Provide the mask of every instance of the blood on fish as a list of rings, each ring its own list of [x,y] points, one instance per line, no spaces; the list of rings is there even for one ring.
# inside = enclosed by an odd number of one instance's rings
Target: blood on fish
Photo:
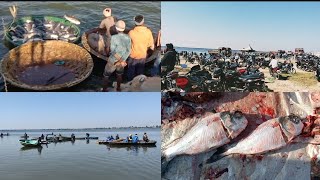
[[[239,156],[242,161],[244,162],[246,158],[246,155],[244,154],[240,154]]]
[[[260,161],[262,160],[264,156],[262,155],[255,155],[256,159]]]
[[[280,123],[276,122],[274,122],[272,126],[274,128],[280,125]]]

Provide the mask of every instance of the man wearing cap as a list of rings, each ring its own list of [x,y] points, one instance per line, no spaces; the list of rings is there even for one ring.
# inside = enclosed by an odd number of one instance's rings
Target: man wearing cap
[[[101,29],[105,29],[106,30],[106,34],[109,38],[111,35],[110,30],[113,25],[114,27],[116,20],[116,18],[111,15],[112,10],[110,9],[112,8],[106,8],[103,10],[103,14],[105,17],[105,19],[101,21],[99,28]]]
[[[89,30],[88,40],[90,45],[97,51],[101,54],[107,56],[108,56],[110,47],[111,33],[110,31],[111,27],[114,27],[116,19],[116,18],[111,15],[111,8],[105,8],[103,11],[103,15],[106,17],[101,22],[98,29],[98,33],[92,33],[97,31],[95,30],[91,32]],[[105,31],[105,34],[101,35],[100,33]]]
[[[103,91],[107,91],[110,76],[115,70],[117,74],[117,91],[121,91],[120,85],[121,85],[124,68],[127,64],[126,61],[130,54],[131,50],[131,40],[129,36],[123,33],[125,29],[125,22],[121,20],[119,20],[116,24],[116,29],[118,33],[112,36],[111,37],[110,55],[104,70]]]
[[[135,24],[136,26],[129,33],[129,35],[132,41],[131,49],[131,53],[129,58],[128,61],[128,81],[131,81],[135,76],[139,75],[144,74],[145,60],[146,62],[148,48],[149,49],[154,50],[154,41],[153,36],[151,30],[144,25],[144,18],[142,15],[138,15],[134,17]]]
[[[169,43],[170,44],[166,44],[166,51],[162,59],[161,60],[161,71],[162,75],[166,75],[169,72],[173,70],[176,63],[176,51],[174,49],[173,44]]]

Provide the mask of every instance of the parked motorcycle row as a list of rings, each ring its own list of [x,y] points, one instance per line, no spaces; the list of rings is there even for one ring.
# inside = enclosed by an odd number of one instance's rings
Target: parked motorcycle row
[[[318,56],[306,54],[304,54],[296,57],[297,61],[296,67],[300,69],[307,72],[314,72],[315,75],[317,80],[320,81],[320,58]]]
[[[162,90],[176,90],[174,91],[182,90],[186,92],[209,92],[222,91],[233,92],[258,91],[262,92],[269,91],[264,81],[264,74],[258,70],[260,68],[251,64],[244,67],[244,63],[240,64],[239,62],[233,61],[226,61],[226,58],[220,59],[215,58],[211,56],[209,58],[203,55],[196,59],[199,65],[193,66],[189,72],[184,75],[179,75],[178,71],[172,71],[162,75]]]

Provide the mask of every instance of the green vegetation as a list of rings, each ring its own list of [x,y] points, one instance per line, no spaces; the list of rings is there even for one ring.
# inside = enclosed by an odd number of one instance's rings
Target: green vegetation
[[[289,76],[289,80],[295,82],[300,85],[305,86],[312,86],[317,84],[317,81],[314,75],[314,73],[310,72],[311,73],[307,72],[301,73],[298,72],[295,74],[290,77]]]

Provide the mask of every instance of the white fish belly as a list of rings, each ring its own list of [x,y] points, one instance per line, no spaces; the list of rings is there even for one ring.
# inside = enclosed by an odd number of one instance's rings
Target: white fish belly
[[[212,114],[201,119],[181,138],[176,143],[164,150],[164,155],[169,159],[177,155],[186,154],[196,154],[208,151],[212,149],[216,148],[229,142],[230,141],[227,137],[222,124],[220,120],[219,113],[215,113],[217,114]]]
[[[266,152],[272,150],[278,149],[286,145],[286,143],[282,135],[280,127],[275,120],[269,120],[261,125],[247,137],[243,139],[234,147],[230,148],[227,152],[227,154],[257,154]]]

